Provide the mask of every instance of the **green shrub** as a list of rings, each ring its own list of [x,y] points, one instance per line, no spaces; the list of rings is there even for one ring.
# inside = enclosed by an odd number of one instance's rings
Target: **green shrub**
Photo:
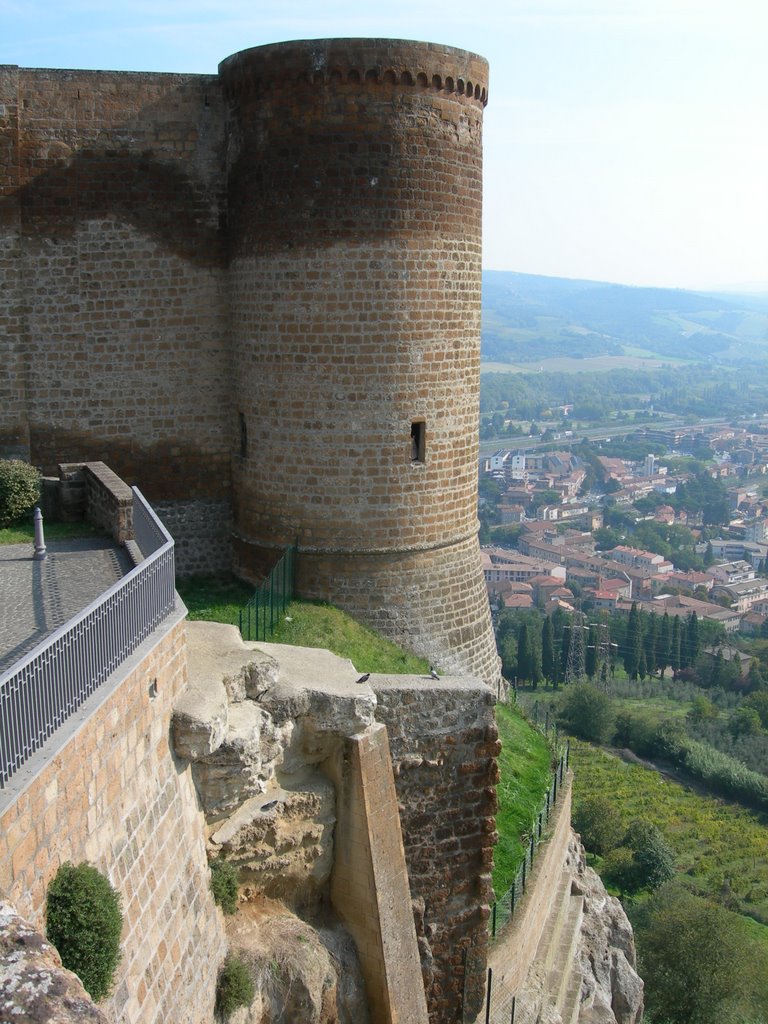
[[[606,742],[613,734],[615,719],[614,700],[591,684],[581,683],[569,687],[561,700],[559,721],[573,734],[596,743]]]
[[[210,863],[211,878],[210,883],[212,893],[215,901],[222,909],[225,914],[233,914],[237,911],[238,883],[237,872],[232,864],[223,859],[219,858]]]
[[[76,867],[70,863],[64,863],[47,889],[46,930],[48,939],[58,950],[64,966],[78,975],[88,993],[97,1001],[105,997],[109,992],[120,956],[119,948],[122,920],[119,895],[104,876],[93,866],[83,863]]]
[[[614,801],[602,795],[591,795],[574,804],[573,815],[573,827],[581,836],[582,841],[588,850],[601,856],[605,855],[620,843],[625,830],[621,815]]]
[[[0,528],[9,526],[32,509],[39,499],[40,493],[40,474],[34,467],[20,460],[0,460]]]
[[[633,853],[628,847],[620,846],[611,850],[606,856],[600,869],[600,873],[604,881],[618,889],[622,893],[629,893],[635,891],[636,867]]]
[[[216,1012],[223,1020],[227,1020],[230,1015],[238,1008],[248,1006],[253,1000],[255,993],[253,982],[246,964],[238,957],[230,955],[226,959],[218,980],[216,998]]]
[[[636,819],[630,825],[621,841],[621,845],[610,851],[603,863],[601,872],[605,880],[625,893],[634,893],[644,890],[655,890],[673,877],[675,866],[674,854],[658,828],[652,823],[643,819]]]

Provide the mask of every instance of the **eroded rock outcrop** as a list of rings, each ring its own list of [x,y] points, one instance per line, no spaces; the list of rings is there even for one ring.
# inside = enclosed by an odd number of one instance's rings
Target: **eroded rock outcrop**
[[[236,1012],[230,1019],[231,1024],[368,1024],[364,985],[354,944],[347,933],[336,924],[310,926],[281,904],[262,898],[257,898],[243,905],[239,913],[228,921],[227,929],[231,948],[248,966],[257,990],[256,998],[250,1007]]]
[[[574,883],[584,895],[584,911],[578,957],[582,978],[581,1001],[578,1024],[637,1024],[642,1019],[643,1001],[643,983],[636,971],[636,956],[633,932],[620,901],[607,893],[601,879],[585,862],[583,847],[579,844],[572,844],[574,848],[575,873]]]
[[[364,983],[354,943],[324,901],[334,863],[334,829],[337,820],[336,787],[320,766],[337,755],[347,739],[372,727],[377,700],[369,686],[356,683],[359,676],[351,662],[326,651],[244,642],[235,628],[213,623],[188,623],[190,686],[175,706],[173,737],[176,754],[192,762],[192,773],[207,822],[209,856],[223,858],[237,868],[240,888],[239,912],[226,921],[231,950],[247,964],[257,991],[252,1005],[231,1016],[232,1024],[366,1024],[368,1018]]]
[[[17,914],[9,903],[0,901],[0,1021],[16,1024],[107,1024],[107,1019],[89,997],[77,976],[63,967],[58,952],[43,936]]]
[[[521,1024],[640,1024],[643,1012],[643,982],[635,971],[636,961],[633,932],[620,901],[608,894],[599,876],[587,866],[583,847],[574,834],[568,845],[563,874],[566,896],[573,904],[579,903],[578,931],[552,955],[543,941],[517,995],[516,1022]],[[557,905],[553,904],[550,914],[557,914]],[[559,998],[555,987],[562,984]]]

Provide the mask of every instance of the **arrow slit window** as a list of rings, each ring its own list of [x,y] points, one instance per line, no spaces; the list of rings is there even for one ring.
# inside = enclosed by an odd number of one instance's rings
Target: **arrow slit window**
[[[425,463],[425,458],[426,426],[424,420],[414,420],[411,425],[411,463]]]

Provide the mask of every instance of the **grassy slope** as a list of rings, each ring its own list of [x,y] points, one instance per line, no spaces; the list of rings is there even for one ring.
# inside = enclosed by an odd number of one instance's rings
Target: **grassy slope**
[[[698,891],[717,893],[728,887],[742,912],[768,924],[768,817],[714,797],[701,795],[640,766],[628,764],[581,741],[572,741],[571,758],[575,773],[575,798],[601,793],[613,800],[620,809],[626,824],[634,817],[645,817],[660,828],[676,852],[678,874]],[[756,932],[768,943],[768,927],[755,925]]]
[[[299,646],[326,648],[343,657],[349,658],[360,672],[406,674],[426,674],[429,668],[428,661],[403,650],[337,608],[324,604],[293,600],[287,608],[285,619],[279,623],[270,641]],[[232,578],[197,577],[177,582],[178,591],[189,610],[189,618],[238,624],[238,611],[252,595],[254,587]]]
[[[500,704],[495,708],[502,747],[499,763],[501,779],[497,789],[499,804],[497,827],[500,837],[494,856],[493,884],[497,897],[503,895],[511,885],[523,857],[524,845],[520,836],[529,836],[534,821],[539,811],[550,781],[552,756],[548,743],[542,734],[530,726],[515,708]]]
[[[186,579],[177,579],[176,584],[177,590],[188,609],[190,620],[203,620],[238,625],[238,610],[247,602],[254,592],[254,587],[234,577],[219,577],[198,576]]]

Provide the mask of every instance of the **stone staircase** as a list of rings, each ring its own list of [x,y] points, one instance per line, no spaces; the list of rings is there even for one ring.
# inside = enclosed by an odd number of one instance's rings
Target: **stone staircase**
[[[537,1024],[545,1011],[547,1020],[551,1020],[555,1010],[564,1024],[578,1024],[582,978],[576,959],[584,907],[584,895],[572,893],[572,875],[565,867],[559,876],[549,915],[543,930],[529,974],[529,981],[536,980],[517,994],[514,1024]],[[495,980],[490,1017],[491,1024],[509,1024],[511,1017],[512,994],[501,975]],[[483,1016],[478,1018],[478,1022],[486,1020]]]
[[[553,904],[553,908],[543,932],[535,959],[542,964],[546,985],[542,1001],[557,1010],[565,1024],[574,1024],[578,1020],[581,984],[581,974],[575,962],[583,914],[584,896],[572,893],[571,876],[569,870],[563,870],[558,885],[557,894]]]

